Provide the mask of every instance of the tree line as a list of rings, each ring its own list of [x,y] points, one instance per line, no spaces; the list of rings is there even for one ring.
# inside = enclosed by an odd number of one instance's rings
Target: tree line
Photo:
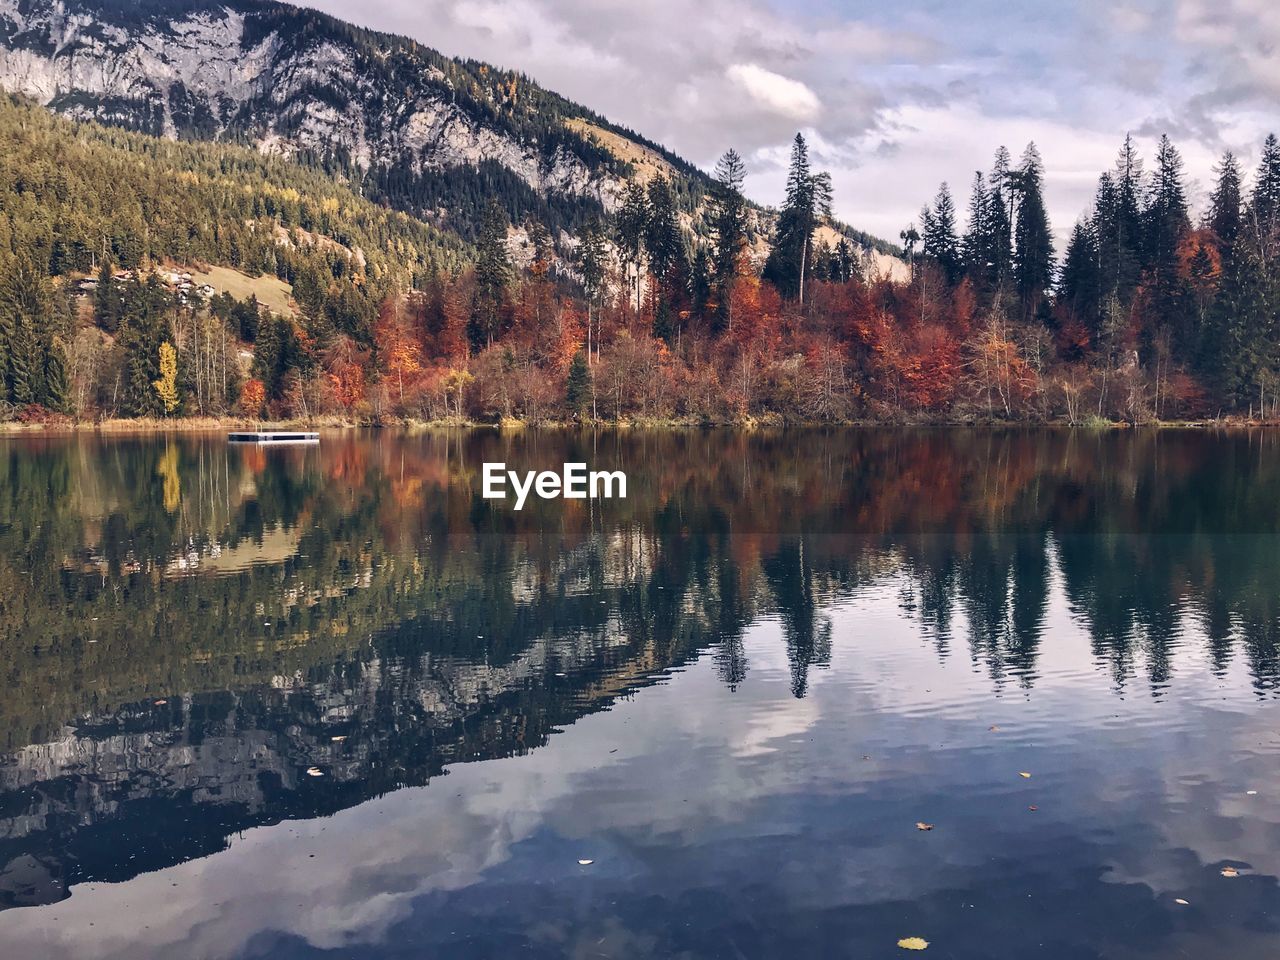
[[[1045,164],[1033,143],[1015,160],[1002,146],[989,171],[974,174],[964,222],[946,183],[902,235],[903,270],[888,274],[832,220],[832,179],[812,166],[804,136],[794,137],[784,203],[763,218],[744,198],[745,163],[733,149],[721,157],[703,197],[659,175],[629,180],[611,215],[591,215],[571,235],[530,216],[513,227],[501,196],[485,198],[471,245],[413,218],[370,203],[322,168],[271,160],[236,146],[175,143],[50,117],[27,104],[0,102],[0,125],[16,146],[0,163],[0,400],[9,416],[217,416],[565,420],[1067,420],[1276,415],[1280,356],[1273,330],[1280,287],[1273,264],[1280,245],[1280,144],[1269,136],[1252,179],[1229,153],[1218,166],[1209,208],[1193,223],[1180,155],[1166,136],[1149,174],[1129,137],[1059,257],[1044,202]],[[189,298],[157,279],[157,267],[194,262],[223,264],[290,283],[293,309],[279,314],[251,300]],[[97,279],[91,296],[80,295],[81,276]]]

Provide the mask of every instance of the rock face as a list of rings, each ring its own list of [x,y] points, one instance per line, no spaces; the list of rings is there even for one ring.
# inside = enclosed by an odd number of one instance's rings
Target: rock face
[[[695,196],[707,177],[677,156],[516,74],[479,63],[448,58],[411,40],[361,29],[317,12],[267,0],[0,0],[0,89],[29,96],[56,112],[174,138],[247,140],[266,153],[317,158],[364,184],[373,198],[472,237],[479,214],[476,199],[501,193],[518,222],[527,215],[544,223],[557,235],[616,207],[629,176],[645,180],[646,165],[692,183]],[[775,217],[771,211],[758,210],[754,220],[763,250]]]
[[[169,137],[248,139],[264,151],[290,155],[302,152],[341,159],[362,171],[383,169],[410,176],[486,162],[500,165],[540,195],[563,194],[611,207],[625,175],[624,167],[596,143],[565,125],[563,119],[585,115],[598,125],[605,121],[515,75],[474,63],[458,63],[407,40],[358,29],[321,14],[276,3],[239,0],[218,3],[193,0],[0,0],[0,88],[32,97],[55,111],[77,118],[91,118]]]

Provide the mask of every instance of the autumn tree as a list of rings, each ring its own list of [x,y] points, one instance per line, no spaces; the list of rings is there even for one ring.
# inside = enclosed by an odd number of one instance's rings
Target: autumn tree
[[[159,356],[158,361],[159,377],[152,384],[160,400],[163,412],[167,416],[172,414],[179,405],[179,397],[177,381],[178,368],[177,361],[177,352],[171,343],[163,341],[158,348]]]

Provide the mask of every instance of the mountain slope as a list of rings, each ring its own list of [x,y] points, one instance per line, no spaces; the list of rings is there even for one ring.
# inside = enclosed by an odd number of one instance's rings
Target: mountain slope
[[[375,204],[319,171],[263,155],[242,145],[177,143],[92,123],[72,124],[32,105],[0,97],[0,251],[20,251],[56,274],[88,273],[105,257],[117,266],[131,268],[172,259],[185,264],[202,261],[293,280],[304,262],[323,272],[327,284],[335,278],[368,274],[372,279],[393,278],[403,285],[435,268],[452,268],[468,260],[469,252],[457,238],[404,214]]]
[[[534,197],[584,201],[585,208],[612,209],[630,166],[563,121],[574,117],[637,142],[636,136],[514,74],[476,63],[451,60],[408,40],[359,29],[313,11],[257,0],[164,3],[115,0],[0,0],[0,87],[32,97],[61,114],[94,119],[168,137],[247,140],[265,152],[322,159],[376,176],[377,182],[429,203],[433,194],[410,188],[417,180],[439,181],[446,170],[474,180],[487,170],[489,187],[519,193],[516,206],[535,206]],[[697,175],[685,162],[667,154],[670,164],[684,175]]]
[[[173,138],[240,140],[267,152],[323,164],[350,177],[370,197],[453,228],[470,239],[485,198],[497,195],[516,223],[531,215],[556,231],[615,208],[627,180],[660,169],[672,178],[680,206],[693,213],[708,181],[704,174],[674,154],[517,74],[480,63],[449,58],[408,39],[358,28],[317,12],[266,0],[0,0],[0,89],[27,95],[56,112]],[[888,252],[892,247],[851,230],[853,239]]]

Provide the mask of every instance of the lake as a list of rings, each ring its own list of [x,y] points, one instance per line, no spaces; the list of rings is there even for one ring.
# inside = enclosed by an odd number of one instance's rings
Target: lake
[[[927,940],[927,955],[951,958],[1275,957],[1280,938],[1280,435],[1263,432],[866,429],[772,433],[343,432],[307,448],[230,447],[221,437],[0,438],[0,954],[17,958],[894,957]],[[521,471],[577,462],[628,473],[626,500],[532,501],[521,511],[479,496],[482,463],[500,460]]]

